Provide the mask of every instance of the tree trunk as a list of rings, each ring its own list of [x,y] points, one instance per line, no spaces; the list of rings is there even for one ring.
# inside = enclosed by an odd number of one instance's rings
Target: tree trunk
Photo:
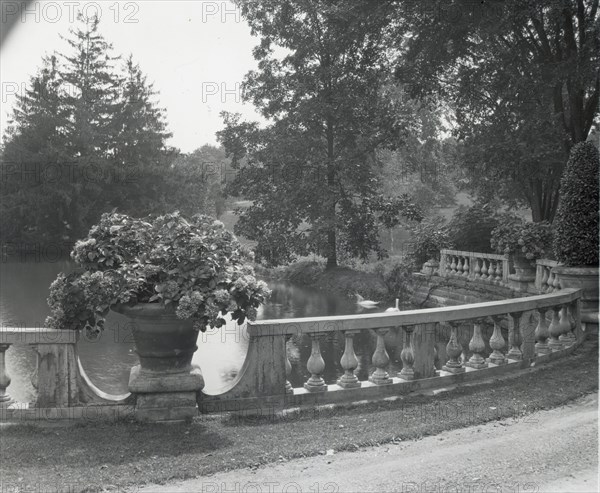
[[[333,123],[328,119],[327,126],[327,179],[329,194],[327,209],[328,220],[327,243],[327,260],[326,269],[331,269],[337,267],[336,223],[336,206],[335,183],[334,148],[334,136]]]
[[[328,245],[327,260],[326,269],[331,269],[337,267],[337,259],[336,238],[336,234],[335,229],[328,231],[328,237],[327,241]]]

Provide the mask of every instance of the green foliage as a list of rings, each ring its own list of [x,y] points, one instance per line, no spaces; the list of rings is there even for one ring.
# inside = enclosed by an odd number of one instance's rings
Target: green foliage
[[[526,221],[518,216],[510,214],[499,215],[498,224],[492,231],[490,244],[496,253],[503,254],[508,254],[523,253],[526,258],[531,260],[548,257],[551,252],[552,240],[552,229],[550,224],[546,221],[535,223]]]
[[[353,269],[375,274],[381,278],[387,287],[389,298],[393,299],[397,298],[402,303],[409,301],[409,287],[412,283],[412,273],[416,270],[407,257],[391,256],[390,257],[373,262],[366,263],[354,262],[350,265]]]
[[[259,68],[247,74],[243,86],[245,100],[252,103],[270,123],[262,128],[256,123],[241,122],[238,115],[224,114],[225,129],[217,135],[240,172],[228,189],[231,194],[252,199],[253,205],[241,212],[235,231],[257,242],[257,257],[273,264],[289,261],[292,254],[304,255],[313,251],[328,257],[328,267],[337,266],[339,247],[353,255],[366,256],[370,251],[379,249],[378,232],[382,220],[390,224],[403,212],[398,207],[406,201],[380,200],[381,180],[376,150],[385,147],[394,147],[407,130],[408,110],[400,101],[390,97],[387,57],[382,44],[385,33],[382,29],[365,30],[364,19],[374,3],[289,0],[269,0],[262,2],[238,0],[242,15],[261,41],[253,52]]]
[[[455,212],[447,227],[448,232],[450,236],[450,240],[458,250],[489,253],[490,249],[491,232],[498,224],[498,220],[496,212],[496,208],[494,204],[475,204],[469,207],[460,206]]]
[[[189,215],[208,210],[221,199],[220,186],[210,186],[215,196],[209,205],[209,183],[214,184],[216,180],[209,181],[203,168],[195,162],[188,162],[166,143],[171,134],[166,130],[165,113],[155,102],[156,92],[130,56],[123,64],[112,52],[112,47],[100,34],[97,19],[80,19],[80,23],[73,28],[65,39],[68,47],[64,54],[43,58],[41,68],[30,81],[25,93],[19,97],[3,141],[0,225],[3,241],[26,244],[32,242],[54,242],[71,245],[85,234],[103,212],[115,209],[134,216],[157,214],[179,210]]]
[[[425,8],[419,8],[415,2],[397,2],[397,22],[391,22],[396,35],[389,38],[392,45],[399,52],[397,76],[411,96],[427,98],[439,97],[454,110],[456,133],[463,147],[463,155],[459,162],[464,171],[463,184],[484,199],[498,197],[508,205],[529,205],[535,222],[553,219],[558,201],[559,182],[570,147],[586,139],[597,114],[600,85],[598,41],[600,30],[598,2],[578,0],[542,0],[532,1],[512,0],[477,2],[469,0],[431,0]]]
[[[600,162],[598,150],[591,141],[574,145],[561,182],[561,196],[556,219],[554,224],[556,228],[553,247],[557,260],[569,266],[583,265],[598,266],[599,210],[599,174]]]
[[[440,217],[427,218],[421,223],[411,228],[411,245],[410,250],[407,256],[407,262],[415,269],[420,270],[423,264],[430,259],[434,259],[439,261],[441,249],[452,248],[454,246],[450,238],[450,234],[447,227],[444,223],[444,219]]]
[[[76,242],[71,258],[80,266],[80,271],[67,276],[60,274],[51,287],[48,302],[52,313],[46,322],[49,327],[59,328],[100,330],[103,326],[104,317],[110,308],[119,303],[159,303],[173,306],[178,317],[183,319],[194,318],[204,330],[208,325],[219,327],[224,324],[223,316],[230,312],[239,325],[247,318],[254,320],[257,308],[269,294],[266,284],[255,279],[253,270],[248,264],[252,259],[252,253],[240,245],[233,234],[224,229],[223,224],[205,215],[196,215],[189,221],[177,212],[144,220],[136,219],[120,214],[103,214],[100,223],[92,228],[86,239]]]

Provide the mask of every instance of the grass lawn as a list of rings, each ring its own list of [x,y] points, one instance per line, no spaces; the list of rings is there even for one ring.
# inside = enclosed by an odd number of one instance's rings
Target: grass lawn
[[[598,389],[598,342],[590,341],[570,358],[532,368],[516,377],[459,388],[436,395],[415,395],[396,400],[334,409],[308,410],[298,414],[258,419],[225,415],[200,417],[188,424],[168,425],[145,425],[128,422],[97,422],[58,427],[54,426],[13,425],[1,427],[0,444],[0,471],[3,491],[103,491],[148,483],[202,476],[219,471],[245,467],[257,467],[270,462],[320,454],[328,450],[357,450],[361,447],[396,441],[417,439],[446,430],[507,418],[535,420],[537,410],[555,407]]]

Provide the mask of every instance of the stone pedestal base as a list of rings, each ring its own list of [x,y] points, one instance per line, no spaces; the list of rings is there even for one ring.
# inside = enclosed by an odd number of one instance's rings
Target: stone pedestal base
[[[136,395],[135,417],[141,421],[181,421],[193,418],[198,415],[197,402],[197,394],[204,386],[204,381],[199,367],[193,364],[187,369],[182,371],[162,372],[156,372],[145,370],[138,365],[130,371],[129,390]]]
[[[522,292],[527,292],[530,287],[535,281],[535,276],[520,275],[516,274],[508,275],[509,284],[509,288],[515,291]]]
[[[189,420],[198,415],[197,400],[197,393],[189,392],[150,393],[138,394],[136,399],[135,416],[138,421],[147,422],[175,422]]]
[[[449,372],[455,374],[463,373],[466,371],[464,367],[460,366],[450,366],[444,365],[442,368],[443,371]]]

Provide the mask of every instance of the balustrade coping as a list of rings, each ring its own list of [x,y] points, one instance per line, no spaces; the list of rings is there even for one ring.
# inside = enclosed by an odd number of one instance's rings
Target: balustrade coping
[[[474,258],[482,258],[498,260],[508,260],[509,256],[505,254],[503,255],[490,253],[472,252],[455,250],[445,249],[441,249],[439,254],[453,255]]]
[[[79,331],[73,330],[60,330],[43,327],[0,327],[0,344],[76,344],[79,338]]]
[[[536,261],[536,265],[539,265],[549,267],[555,267],[561,265],[558,261],[547,259],[537,259]]]
[[[339,331],[371,329],[389,327],[406,326],[484,318],[495,315],[505,315],[511,313],[518,313],[570,303],[581,297],[581,290],[569,288],[546,294],[503,300],[436,308],[410,310],[398,312],[386,312],[372,314],[266,320],[248,322],[248,334],[253,337],[265,337],[279,335],[314,333],[326,333]]]

